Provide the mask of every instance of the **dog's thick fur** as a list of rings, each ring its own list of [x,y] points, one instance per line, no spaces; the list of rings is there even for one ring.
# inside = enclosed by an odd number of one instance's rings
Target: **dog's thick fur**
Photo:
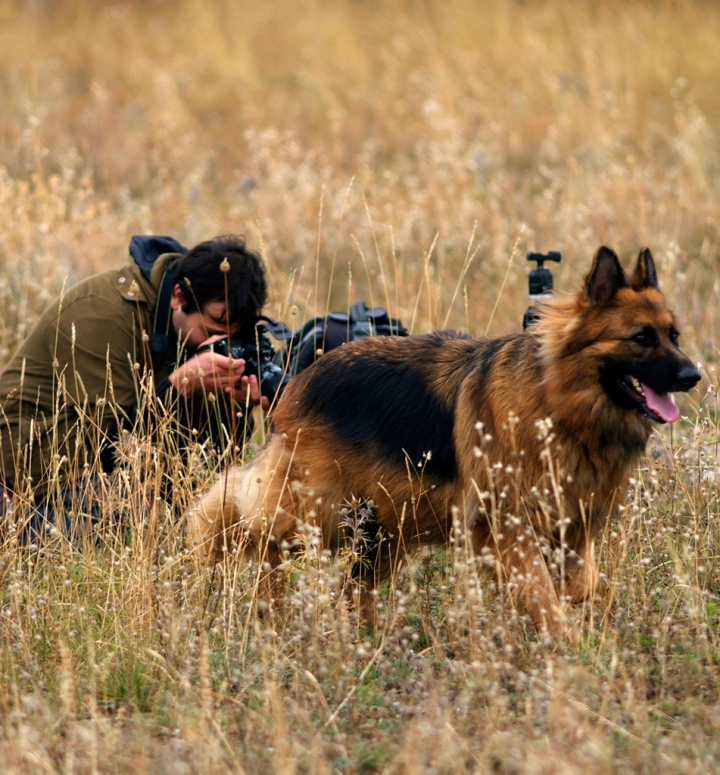
[[[526,332],[495,339],[476,339],[449,331],[405,338],[369,338],[331,351],[290,383],[273,416],[274,433],[253,463],[227,471],[191,512],[195,540],[216,552],[233,541],[246,541],[274,566],[280,561],[282,545],[292,544],[300,521],[317,525],[325,547],[337,547],[343,540],[342,506],[352,501],[368,504],[372,518],[365,521],[366,555],[354,572],[369,589],[391,572],[397,559],[417,545],[447,542],[456,518],[471,532],[474,548],[507,584],[514,602],[530,613],[535,624],[556,631],[562,627],[561,598],[579,602],[594,593],[598,576],[594,560],[594,542],[609,515],[624,500],[628,479],[648,441],[653,423],[676,420],[677,410],[667,393],[692,388],[701,376],[677,345],[676,322],[659,289],[650,250],[641,251],[633,275],[628,279],[612,250],[602,247],[577,297],[542,305],[539,318]]]

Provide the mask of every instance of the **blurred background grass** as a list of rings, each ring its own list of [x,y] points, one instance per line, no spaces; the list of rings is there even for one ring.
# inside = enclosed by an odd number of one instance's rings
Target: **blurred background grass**
[[[263,250],[273,275],[274,314],[286,314],[290,298],[304,311],[345,306],[359,296],[378,296],[409,318],[419,297],[415,331],[448,323],[483,333],[513,250],[517,246],[503,301],[492,324],[495,333],[516,327],[524,306],[525,250],[560,248],[566,257],[557,284],[568,289],[585,270],[597,245],[608,242],[625,256],[647,243],[657,253],[662,277],[707,348],[715,343],[714,287],[718,236],[719,6],[709,2],[446,2],[323,1],[283,2],[34,2],[0,5],[0,261],[41,282],[43,298],[68,273],[73,278],[125,260],[128,237],[137,232],[172,233],[190,244],[221,232],[241,232]],[[473,259],[454,304],[449,310],[468,253]]]
[[[343,570],[327,558],[311,557],[294,569],[287,598],[275,617],[257,617],[254,594],[257,566],[197,567],[169,505],[152,500],[150,481],[171,471],[181,492],[185,468],[177,462],[130,455],[104,495],[104,511],[125,510],[133,539],[97,550],[56,539],[36,554],[4,536],[0,552],[0,768],[3,772],[302,773],[509,773],[712,772],[717,769],[720,683],[717,376],[720,131],[720,6],[712,2],[389,0],[157,1],[0,0],[0,362],[4,361],[63,283],[126,261],[129,236],[140,232],[171,234],[190,244],[219,233],[243,232],[269,263],[272,293],[269,312],[290,322],[361,299],[386,305],[417,332],[447,324],[478,334],[517,331],[526,303],[525,250],[563,250],[555,287],[573,290],[602,242],[614,246],[627,263],[643,244],[652,247],[667,296],[680,317],[685,351],[703,363],[708,381],[681,402],[686,420],[654,437],[624,510],[602,541],[600,594],[586,608],[572,612],[580,644],[554,650],[507,608],[459,546],[423,557],[381,595],[385,621],[375,633],[361,629],[338,600]]]

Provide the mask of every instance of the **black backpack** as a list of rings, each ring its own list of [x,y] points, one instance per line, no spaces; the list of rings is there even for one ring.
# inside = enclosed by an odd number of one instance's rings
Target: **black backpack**
[[[275,363],[285,369],[290,376],[296,375],[312,364],[321,355],[347,342],[354,341],[371,336],[407,336],[409,332],[399,319],[391,318],[384,308],[368,308],[362,299],[351,306],[349,313],[331,312],[326,316],[309,319],[298,329],[289,336],[284,336],[286,343],[274,358]],[[269,326],[270,331],[275,335],[275,331]]]

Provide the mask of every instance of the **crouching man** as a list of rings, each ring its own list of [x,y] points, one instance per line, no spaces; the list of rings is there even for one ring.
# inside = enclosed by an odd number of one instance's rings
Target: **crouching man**
[[[188,251],[168,237],[135,237],[131,243],[132,264],[92,276],[66,291],[51,303],[0,374],[0,509],[8,521],[20,512],[30,515],[21,528],[37,534],[53,524],[72,530],[71,516],[79,509],[96,517],[88,498],[88,472],[111,471],[115,464],[117,439],[124,431],[140,428],[153,434],[161,421],[168,421],[185,442],[207,439],[224,446],[233,437],[241,445],[249,426],[248,406],[268,403],[261,398],[256,375],[245,373],[245,362],[199,347],[228,335],[255,339],[255,322],[267,298],[266,272],[260,256],[248,249],[241,237],[227,236],[204,241]]]

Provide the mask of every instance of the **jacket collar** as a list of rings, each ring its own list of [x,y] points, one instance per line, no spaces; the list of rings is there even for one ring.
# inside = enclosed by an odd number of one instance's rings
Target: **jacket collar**
[[[133,263],[119,271],[115,285],[119,293],[128,301],[144,303],[151,309],[155,306],[160,285],[165,271],[169,264],[176,259],[181,257],[181,253],[167,253],[159,256],[153,265],[149,280],[146,279],[137,265]]]

